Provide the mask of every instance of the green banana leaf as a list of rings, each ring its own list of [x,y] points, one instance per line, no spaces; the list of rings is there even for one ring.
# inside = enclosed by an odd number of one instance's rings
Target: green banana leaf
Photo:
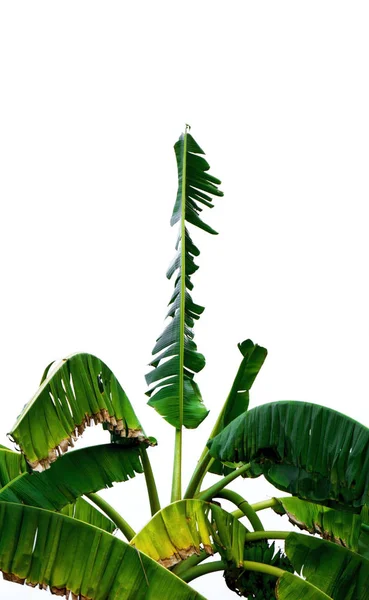
[[[84,494],[97,491],[112,486],[114,482],[126,481],[137,473],[142,473],[143,469],[140,458],[140,451],[138,447],[126,447],[115,444],[107,444],[76,450],[64,455],[47,470],[40,473],[24,473],[13,480],[0,490],[0,501],[21,503],[54,511],[59,511],[65,506]]]
[[[211,456],[224,462],[243,462],[251,465],[248,475],[254,477],[263,474],[269,482],[279,489],[290,493],[294,496],[331,507],[359,512],[362,506],[369,504],[369,429],[352,419],[333,410],[316,405],[303,402],[282,401],[263,405],[246,412],[233,421],[217,436],[208,442]]]
[[[212,437],[218,434],[231,422],[241,414],[248,410],[249,402],[249,391],[265,360],[267,355],[267,350],[248,339],[239,344],[238,347],[243,357],[236,376],[225,404],[212,433]],[[219,460],[215,460],[211,465],[209,471],[216,474],[223,475],[227,475],[235,469],[222,464]]]
[[[308,600],[332,600],[332,598],[308,582],[295,576],[290,573],[286,572],[278,579],[275,590],[275,597],[279,600],[295,600],[299,599]]]
[[[154,357],[151,363],[153,369],[145,376],[149,389],[146,394],[150,397],[148,404],[153,407],[172,425],[179,430],[183,425],[188,428],[196,428],[209,413],[203,403],[200,391],[193,376],[205,366],[205,357],[197,351],[197,347],[194,341],[193,325],[205,308],[194,303],[190,293],[193,287],[191,277],[198,268],[194,260],[200,253],[191,238],[185,223],[189,223],[212,234],[217,233],[199,218],[202,206],[213,207],[212,196],[224,196],[217,186],[221,182],[208,173],[209,165],[201,155],[203,151],[188,132],[188,127],[175,146],[178,171],[178,191],[170,225],[179,224],[179,237],[176,245],[177,253],[167,272],[169,280],[175,273],[174,291],[170,300],[167,317],[171,320],[157,340],[152,353]]]
[[[78,498],[75,503],[68,504],[61,509],[60,513],[62,514],[84,522],[104,530],[111,534],[115,532],[117,528],[113,522],[97,509],[88,502],[82,498]]]
[[[110,369],[100,359],[88,354],[75,354],[57,364],[55,368],[46,370],[47,374],[36,394],[25,407],[8,436],[18,444],[32,468],[38,470],[46,468],[62,453],[66,451],[83,432],[86,426],[92,423],[105,423],[112,432],[126,439],[128,444],[133,444],[146,439],[140,424],[124,391]]]
[[[17,477],[21,474],[28,471],[27,464],[22,454],[13,451],[3,446],[0,446],[0,488],[8,484],[12,480]]]
[[[162,600],[200,600],[204,598],[173,574],[147,556],[120,540],[100,529],[63,515],[32,507],[0,502],[0,568],[5,579],[19,583],[34,586],[38,585],[58,595],[68,595],[71,591],[73,599],[82,598],[93,600]]]
[[[331,542],[301,534],[292,533],[287,536],[285,544],[285,551],[296,572],[301,575],[311,584],[335,600],[369,600],[369,560],[349,550]]]
[[[279,504],[272,509],[278,514],[286,515],[291,523],[301,529],[307,531],[312,534],[317,534],[323,538],[348,548],[368,559],[369,559],[369,510],[367,506],[364,506],[359,514],[337,510],[313,503],[301,500],[295,497],[277,498]]]
[[[179,501],[169,505],[154,515],[147,525],[131,540],[131,544],[166,567],[172,567],[194,554],[200,554],[201,550],[212,556],[215,550],[215,545],[221,546],[224,550],[224,556],[236,566],[241,566],[243,562],[243,554],[245,541],[246,529],[238,520],[215,504],[192,499]]]

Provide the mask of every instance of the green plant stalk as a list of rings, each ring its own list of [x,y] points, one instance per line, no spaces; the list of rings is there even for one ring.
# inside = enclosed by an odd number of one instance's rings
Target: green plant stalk
[[[207,472],[214,460],[208,451],[199,461],[194,471],[186,491],[184,495],[184,499],[194,498]]]
[[[218,571],[224,571],[226,568],[226,564],[221,560],[219,561],[214,561],[210,563],[202,564],[204,565],[195,566],[189,569],[183,574],[181,578],[187,583],[191,581],[196,578],[206,574]]]
[[[215,561],[202,565],[193,567],[189,569],[183,574],[182,579],[188,583],[196,578],[209,573],[225,570],[228,566],[222,561]],[[250,570],[259,572],[279,578],[287,571],[267,564],[251,561],[244,561],[243,566],[245,570]]]
[[[282,576],[286,571],[277,567],[270,565],[262,563],[251,561],[243,561],[243,567],[247,570],[251,570],[263,573],[274,576],[278,578]]]
[[[225,487],[231,482],[239,476],[246,472],[246,471],[250,469],[251,465],[249,462],[223,478],[212,486],[200,493],[198,496],[199,500],[208,501],[215,496]]]
[[[201,562],[210,557],[205,551],[201,551],[200,554],[195,554],[177,564],[173,569],[172,572],[176,574],[177,576],[182,577],[182,574],[189,569],[197,565]]]
[[[193,498],[198,490],[204,477],[209,469],[213,461],[208,450],[207,446],[205,446],[196,466],[185,494],[183,498]],[[215,424],[208,439],[214,438],[220,431],[220,427],[227,405],[228,401],[237,382],[237,375],[236,378],[232,385],[230,392],[219,414]]]
[[[84,495],[91,500],[95,504],[113,521],[123,534],[129,542],[136,534],[136,533],[125,520],[109,503],[96,493],[89,493]]]
[[[140,450],[141,457],[146,483],[149,498],[151,513],[153,515],[160,510],[160,503],[157,490],[156,484],[151,465],[147,452],[147,448],[141,445]]]
[[[181,477],[182,461],[182,440],[183,418],[184,390],[184,375],[183,371],[184,357],[184,339],[185,317],[185,279],[186,275],[185,262],[185,212],[186,204],[185,200],[186,188],[186,164],[187,142],[188,125],[187,124],[184,135],[183,152],[182,188],[181,192],[182,198],[181,231],[181,272],[180,303],[180,328],[179,351],[179,427],[175,433],[175,442],[171,502],[177,501],[181,499],[182,491]]]
[[[225,490],[223,489],[215,496],[229,501],[238,506],[243,515],[247,517],[251,525],[255,531],[263,531],[264,529],[263,525],[260,519],[252,507],[241,495],[234,491],[230,490]]]
[[[279,505],[279,501],[275,498],[271,498],[273,499],[258,502],[251,505],[250,505],[252,509],[256,512]],[[244,515],[243,511],[239,509],[237,510],[236,510],[231,513],[234,518],[238,519],[242,518]]]
[[[291,532],[283,531],[255,531],[253,532],[247,533],[245,537],[245,541],[250,542],[266,539],[286,539]]]

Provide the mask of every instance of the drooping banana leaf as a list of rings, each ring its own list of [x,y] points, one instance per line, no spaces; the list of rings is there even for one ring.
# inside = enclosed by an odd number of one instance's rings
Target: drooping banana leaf
[[[212,503],[192,499],[190,500],[182,500],[171,504],[155,514],[149,522],[131,541],[131,545],[144,552],[166,567],[171,567],[194,554],[199,554],[203,551],[210,555],[214,553],[216,544],[224,549],[225,556],[236,566],[242,565],[245,536],[247,531],[243,524],[218,506]]]
[[[194,261],[194,257],[199,255],[199,250],[192,241],[186,222],[212,234],[217,233],[198,217],[204,206],[213,207],[212,196],[224,196],[217,186],[221,182],[208,173],[209,165],[201,155],[205,154],[189,133],[186,126],[186,131],[175,145],[175,151],[178,169],[178,191],[170,225],[179,224],[179,234],[176,247],[177,253],[168,270],[166,277],[170,278],[175,274],[174,292],[170,300],[167,316],[170,320],[164,331],[157,340],[152,352],[154,357],[151,363],[153,369],[145,376],[149,387],[147,394],[150,398],[148,404],[153,407],[172,425],[179,430],[183,425],[188,428],[196,428],[209,413],[203,403],[200,391],[193,376],[205,366],[205,357],[197,351],[193,331],[194,322],[199,318],[204,308],[194,303],[190,293],[193,287],[191,277],[198,268]]]
[[[88,502],[82,498],[78,498],[75,503],[69,504],[63,507],[60,512],[62,514],[84,522],[104,530],[112,534],[117,528],[114,522],[109,519],[102,513]]]
[[[13,479],[17,477],[28,470],[26,462],[23,455],[19,452],[15,452],[3,446],[0,446],[0,487],[2,487],[9,483]]]
[[[334,600],[369,600],[369,560],[343,547],[328,541],[301,534],[292,533],[287,536],[285,544],[285,551],[296,572],[303,575],[309,583],[315,586]]]
[[[367,506],[363,506],[359,514],[334,509],[321,505],[305,501],[295,497],[288,497],[284,498],[278,498],[278,505],[272,508],[277,514],[286,515],[292,524],[312,534],[318,534],[323,538],[348,548],[368,559],[369,559],[369,510]]]
[[[213,437],[222,431],[227,425],[241,414],[248,410],[249,402],[249,391],[265,360],[267,355],[267,350],[248,339],[239,344],[238,347],[243,357],[236,376],[225,404],[212,433]],[[235,469],[222,464],[219,460],[215,460],[209,469],[210,472],[221,475],[227,475]]]
[[[117,444],[106,444],[73,451],[63,456],[44,472],[24,473],[13,480],[0,490],[0,501],[21,503],[54,511],[59,511],[65,506],[84,494],[97,491],[112,486],[114,482],[126,481],[137,473],[142,473],[143,469],[140,458],[140,452],[138,447],[123,447]]]
[[[217,436],[208,443],[211,456],[224,462],[236,462],[251,463],[250,476],[256,477],[262,474],[277,488],[300,498],[332,507],[359,512],[362,506],[369,504],[369,429],[350,418],[331,409],[303,402],[282,401],[259,406],[241,415],[233,421]]]
[[[9,435],[19,446],[33,469],[41,470],[48,467],[51,462],[55,461],[58,455],[66,451],[83,432],[86,426],[92,423],[105,423],[111,431],[127,439],[127,443],[133,444],[146,439],[141,426],[123,389],[110,369],[100,359],[88,354],[75,354],[61,361],[51,370],[47,369],[47,375],[36,394],[25,407]]]
[[[332,600],[332,598],[307,581],[303,580],[288,572],[285,572],[277,581],[275,592],[275,596],[277,600],[294,600],[300,598],[304,600]]]
[[[0,568],[5,579],[19,583],[49,589],[53,593],[59,595],[68,595],[70,590],[73,599],[82,598],[93,600],[160,600],[204,600],[203,597],[173,574],[144,554],[102,530],[92,526],[63,515],[32,507],[0,502]]]

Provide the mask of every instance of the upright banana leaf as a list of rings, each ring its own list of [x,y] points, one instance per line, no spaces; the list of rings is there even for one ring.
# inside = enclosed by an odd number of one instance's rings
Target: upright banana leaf
[[[369,505],[369,429],[350,418],[331,409],[303,402],[282,401],[259,406],[241,415],[233,421],[217,436],[208,443],[211,456],[225,462],[241,462],[252,464],[248,475],[256,477],[262,474],[276,487],[300,498],[332,507],[359,512],[362,506]]]
[[[44,589],[49,588],[53,594],[69,596],[70,591],[74,600],[80,599],[101,600],[170,600],[204,600],[203,597],[170,572],[147,556],[120,540],[100,529],[63,515],[32,507],[0,502],[0,568],[5,579],[34,587],[38,585]]]
[[[238,347],[243,357],[236,376],[225,404],[212,433],[212,437],[216,435],[221,431],[232,421],[241,414],[248,410],[249,402],[249,391],[264,362],[267,355],[267,350],[248,339],[239,344]],[[219,460],[215,460],[211,465],[209,471],[220,475],[226,475],[235,469],[222,464]]]
[[[362,507],[360,514],[329,508],[325,506],[301,500],[295,497],[286,497],[284,498],[278,498],[278,505],[272,508],[277,514],[286,515],[291,523],[301,529],[307,531],[312,534],[319,534],[322,538],[343,546],[369,559],[369,510],[367,506]]]
[[[13,451],[3,446],[0,446],[0,488],[8,484],[12,480],[28,470],[26,461],[21,453]]]
[[[179,234],[176,247],[177,253],[168,270],[166,277],[170,278],[175,274],[174,291],[169,303],[167,317],[171,320],[157,341],[152,352],[155,356],[151,364],[154,368],[145,376],[149,387],[147,394],[150,398],[148,404],[153,407],[172,425],[179,430],[183,425],[188,428],[196,428],[208,413],[203,403],[200,391],[193,376],[205,366],[205,357],[197,351],[193,331],[194,322],[199,318],[204,308],[194,303],[190,294],[193,287],[191,277],[198,268],[194,261],[194,257],[199,255],[199,250],[192,241],[185,223],[189,223],[212,234],[217,233],[199,218],[199,213],[203,210],[201,206],[213,207],[212,196],[224,196],[217,186],[221,182],[208,173],[209,165],[204,158],[199,155],[205,154],[185,128],[186,132],[174,146],[178,169],[178,191],[171,221],[171,225],[179,224]]]
[[[105,423],[112,432],[127,440],[127,444],[135,444],[146,439],[135,413],[123,389],[110,369],[100,359],[88,354],[75,354],[57,364],[52,370],[47,369],[40,388],[30,402],[26,405],[9,435],[19,446],[33,469],[41,470],[48,467],[59,455],[67,450],[90,423]]]
[[[84,494],[110,487],[116,482],[126,481],[143,471],[138,447],[125,448],[117,444],[109,444],[95,446],[71,452],[63,456],[47,470],[41,473],[24,473],[11,481],[0,490],[0,501],[26,504],[54,511],[58,511]]]

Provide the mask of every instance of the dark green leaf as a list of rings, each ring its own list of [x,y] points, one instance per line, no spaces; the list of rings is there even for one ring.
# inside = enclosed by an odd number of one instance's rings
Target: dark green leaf
[[[176,273],[175,288],[170,301],[167,316],[172,319],[156,342],[152,353],[154,357],[150,364],[155,369],[146,376],[147,383],[152,386],[146,394],[152,397],[149,402],[166,420],[176,427],[197,427],[208,413],[203,405],[200,390],[189,385],[187,379],[193,379],[193,372],[198,372],[205,364],[205,358],[196,352],[196,346],[190,347],[193,336],[192,327],[204,309],[193,302],[189,292],[193,287],[191,277],[198,268],[193,257],[199,255],[199,251],[192,240],[184,223],[190,223],[210,233],[217,233],[199,218],[198,214],[203,210],[203,206],[213,207],[211,195],[223,196],[216,186],[221,182],[208,173],[209,165],[205,159],[199,155],[202,151],[190,134],[186,132],[175,145],[178,173],[178,190],[171,221],[172,225],[180,222],[180,230],[176,245],[177,253],[166,272],[169,279]]]
[[[296,572],[303,575],[309,583],[315,586],[334,600],[369,600],[369,561],[361,556],[347,549],[327,541],[296,533],[290,533],[286,540],[285,551]]]
[[[251,476],[258,476],[262,473],[276,487],[301,498],[335,508],[340,508],[359,512],[362,506],[369,504],[369,430],[359,423],[333,410],[316,405],[303,402],[282,401],[263,405],[246,412],[233,421],[217,436],[209,442],[210,454],[223,462],[243,462],[252,464]]]
[[[126,447],[116,444],[106,444],[69,452],[52,464],[50,468],[41,473],[25,473],[10,482],[0,490],[0,501],[21,503],[46,509],[58,511],[84,494],[97,491],[112,486],[114,482],[126,481],[143,471],[138,447]]]
[[[248,339],[239,344],[238,347],[244,358],[241,363],[226,402],[222,411],[215,430],[213,431],[213,435],[217,435],[222,430],[237,417],[248,409],[249,401],[249,391],[256,377],[264,362],[267,355],[267,350]],[[210,471],[214,473],[226,475],[235,469],[222,464],[219,460],[215,460],[210,467]]]
[[[17,477],[21,474],[27,472],[27,465],[23,455],[18,452],[15,452],[3,446],[0,446],[0,488],[6,485],[13,479]]]

